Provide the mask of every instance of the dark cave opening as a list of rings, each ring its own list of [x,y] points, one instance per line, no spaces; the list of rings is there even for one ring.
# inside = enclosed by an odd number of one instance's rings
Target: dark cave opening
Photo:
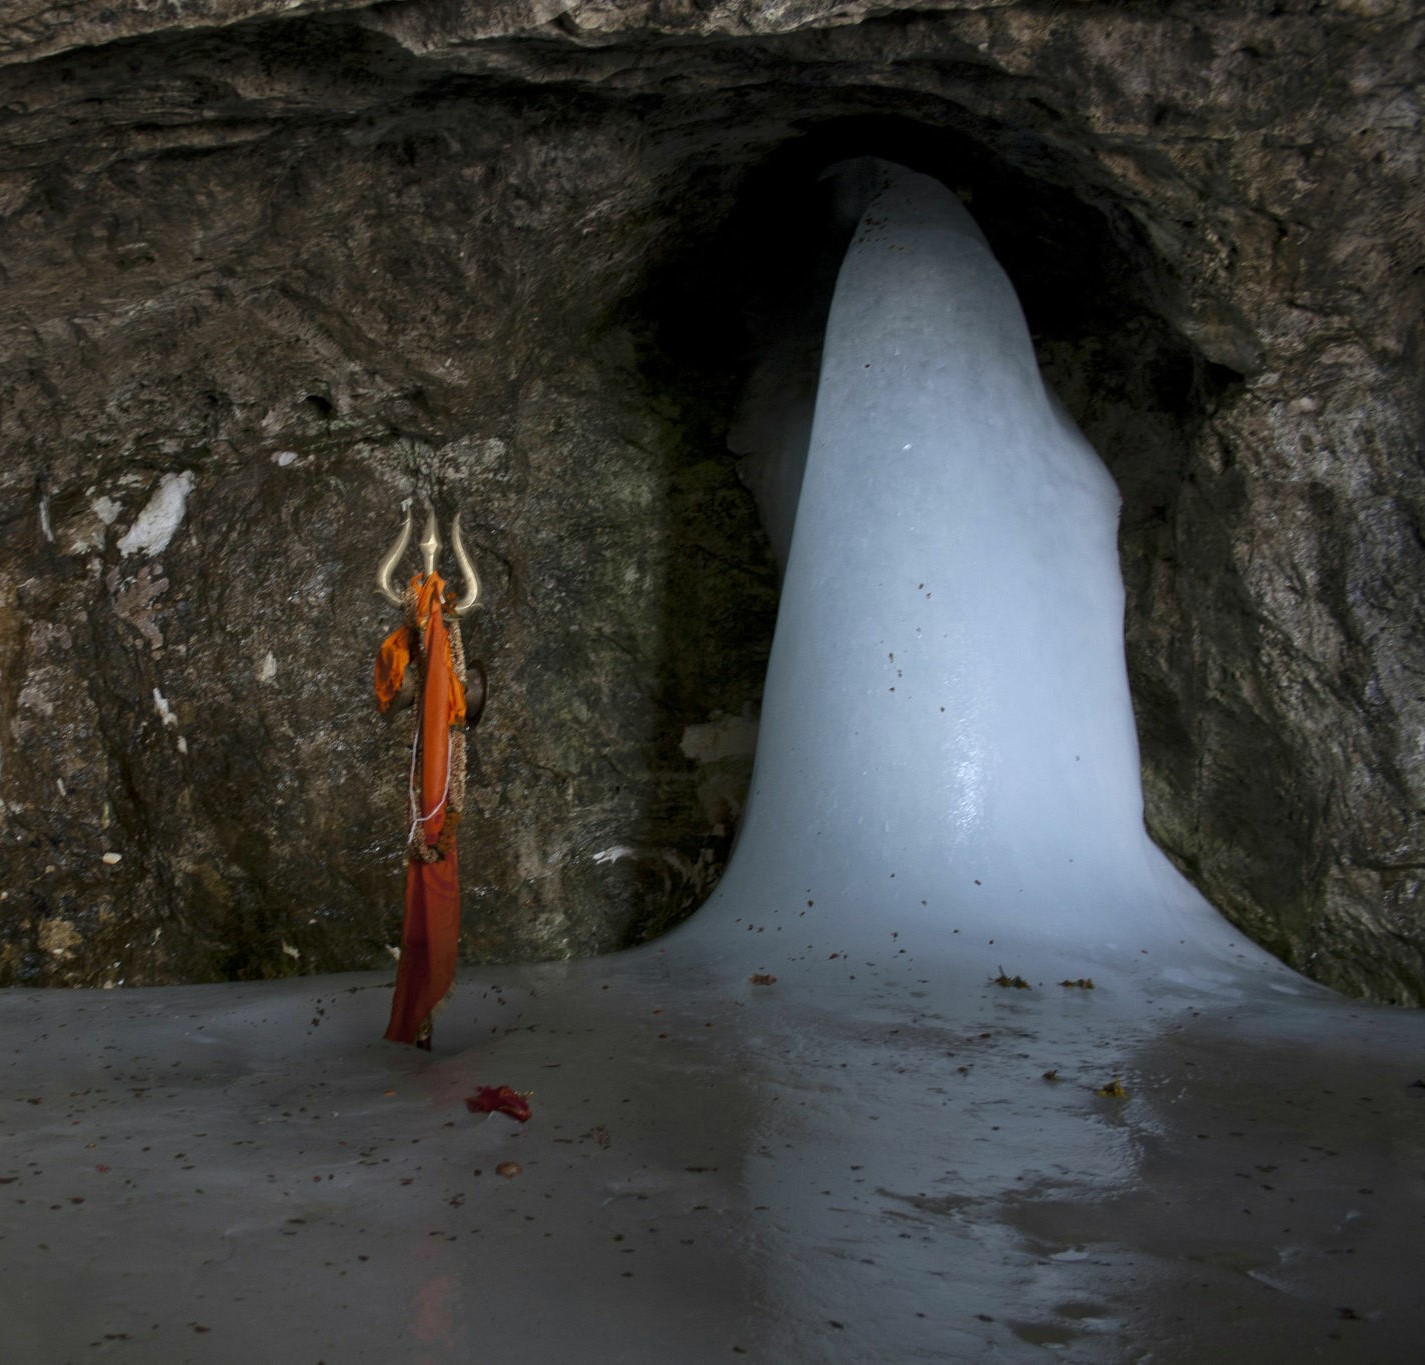
[[[898,117],[853,115],[824,118],[738,172],[734,206],[713,229],[687,234],[676,258],[655,264],[637,306],[651,314],[664,365],[697,372],[718,391],[741,390],[766,346],[770,330],[795,310],[812,321],[828,307],[839,261],[853,224],[834,224],[818,177],[831,164],[863,156],[878,156],[938,178],[965,202],[1016,286],[1045,376],[1107,461],[1125,494],[1125,523],[1142,510],[1166,506],[1183,464],[1180,451],[1207,412],[1241,387],[1242,375],[1208,359],[1168,321],[1162,268],[1144,232],[1128,212],[1087,184],[1070,191],[1071,169],[1062,167],[1053,179],[1016,164],[981,140],[950,128]],[[707,206],[696,193],[688,196],[686,215],[702,214]],[[1158,440],[1144,440],[1144,425],[1158,429]]]

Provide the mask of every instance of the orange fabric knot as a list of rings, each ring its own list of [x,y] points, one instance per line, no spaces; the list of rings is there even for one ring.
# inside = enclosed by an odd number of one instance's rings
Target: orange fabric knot
[[[374,675],[374,687],[379,711],[383,713],[387,711],[400,693],[405,674],[412,657],[411,631],[403,624],[382,642],[375,662]]]
[[[416,593],[416,617],[420,630],[425,633],[427,686],[436,681],[434,695],[445,697],[446,725],[464,724],[466,717],[465,685],[455,676],[453,658],[441,608],[447,586],[437,573],[423,579],[418,575],[412,577],[412,585]],[[433,612],[437,628],[433,631]]]

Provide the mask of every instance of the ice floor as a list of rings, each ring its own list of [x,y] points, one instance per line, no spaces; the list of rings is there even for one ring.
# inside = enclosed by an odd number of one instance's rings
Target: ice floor
[[[1425,1327],[1419,1280],[1425,1221],[1425,1017],[1358,1006],[1300,987],[1256,959],[1210,986],[1158,987],[1150,953],[1074,957],[1007,943],[966,945],[954,961],[918,962],[888,940],[881,955],[710,954],[688,935],[665,948],[588,962],[465,975],[428,1055],[381,1041],[392,983],[381,974],[115,992],[4,992],[0,1146],[0,1357],[7,1361],[280,1362],[667,1362],[1160,1361],[1415,1361]],[[463,1099],[484,1083],[534,1091],[529,1124],[469,1113]],[[1000,960],[1030,988],[994,984]],[[1119,1077],[1126,1099],[1094,1093]],[[778,976],[759,985],[749,964]]]

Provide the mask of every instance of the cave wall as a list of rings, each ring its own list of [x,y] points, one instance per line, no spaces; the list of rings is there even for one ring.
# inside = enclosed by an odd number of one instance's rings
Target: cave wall
[[[599,951],[648,936],[694,907],[716,878],[740,807],[775,604],[775,567],[727,442],[741,387],[809,250],[804,198],[826,158],[875,150],[934,171],[964,194],[1020,289],[1045,370],[1120,482],[1127,639],[1151,831],[1204,892],[1255,937],[1319,979],[1374,999],[1423,1000],[1420,387],[1419,20],[1401,4],[918,4],[354,3],[223,0],[142,11],[22,4],[4,7],[0,64],[0,980],[98,984],[281,974],[387,961],[399,895],[404,740],[368,706],[369,656],[392,623],[370,576],[409,496],[461,514],[489,592],[466,641],[491,669],[491,702],[475,743],[464,845],[466,953],[488,960]]]

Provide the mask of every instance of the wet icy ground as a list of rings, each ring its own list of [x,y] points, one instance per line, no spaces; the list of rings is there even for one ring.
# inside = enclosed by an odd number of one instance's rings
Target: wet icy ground
[[[0,1143],[0,1356],[9,1361],[412,1361],[603,1362],[1076,1360],[1405,1361],[1419,1358],[1425,1206],[1425,1017],[1340,1002],[1245,954],[1238,972],[1164,987],[1146,952],[1070,956],[1041,946],[980,943],[932,964],[888,944],[882,954],[715,953],[687,934],[660,951],[466,976],[440,1022],[432,1056],[381,1041],[392,983],[382,974],[118,992],[4,992]],[[469,1113],[463,1101],[483,1083],[533,1091],[530,1123]],[[773,969],[778,981],[757,985],[748,965]],[[995,985],[1000,965],[1030,988]],[[1095,1094],[1118,1076],[1127,1098]]]

